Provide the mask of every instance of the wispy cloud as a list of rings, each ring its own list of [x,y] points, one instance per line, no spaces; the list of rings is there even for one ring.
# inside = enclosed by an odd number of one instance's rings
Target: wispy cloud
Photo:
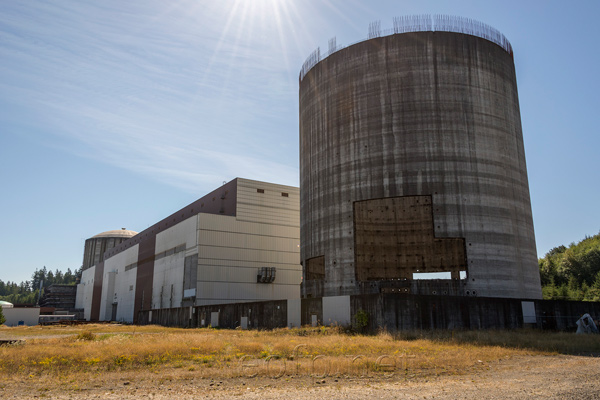
[[[36,2],[35,8],[23,3],[11,4],[10,10],[0,15],[0,51],[3,61],[0,67],[0,85],[4,93],[2,102],[20,102],[45,134],[62,138],[54,144],[66,151],[128,169],[183,189],[197,192],[198,187],[239,176],[297,185],[297,107],[294,100],[297,95],[297,81],[289,78],[282,65],[290,57],[280,36],[284,25],[251,21],[256,15],[235,14],[236,9],[218,8],[215,2],[178,2],[179,7],[168,7],[165,2],[123,3],[102,2],[92,6],[77,2],[65,2],[57,4]],[[183,3],[196,5],[190,8],[181,7]],[[241,10],[245,2],[235,2]]]

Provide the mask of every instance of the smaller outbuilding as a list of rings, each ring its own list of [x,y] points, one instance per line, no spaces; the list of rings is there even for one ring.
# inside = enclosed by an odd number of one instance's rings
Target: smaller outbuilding
[[[11,302],[0,301],[0,306],[2,307],[2,311],[6,320],[4,325],[11,327],[14,326],[20,326],[25,325],[30,326],[39,325],[39,320],[40,308],[31,306],[19,306],[15,307]]]

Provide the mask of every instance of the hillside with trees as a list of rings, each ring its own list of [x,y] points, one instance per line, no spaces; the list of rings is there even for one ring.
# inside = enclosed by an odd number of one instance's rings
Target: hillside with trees
[[[543,299],[549,299],[587,301],[600,301],[600,233],[594,236],[585,238],[577,243],[571,243],[570,247],[561,246],[551,249],[544,257],[538,260],[542,285]]]
[[[69,269],[65,272],[56,269],[55,272],[47,270],[45,266],[41,269],[36,269],[32,276],[32,279],[17,284],[16,282],[4,282],[0,279],[0,300],[7,301],[16,304],[34,304],[39,297],[39,293],[40,283],[43,282],[43,288],[55,284],[60,284],[75,285],[77,280],[81,273],[81,270],[73,271]]]

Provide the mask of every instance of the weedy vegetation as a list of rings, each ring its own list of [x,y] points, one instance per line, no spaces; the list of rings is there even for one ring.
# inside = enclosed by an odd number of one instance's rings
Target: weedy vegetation
[[[389,374],[417,376],[467,373],[504,359],[521,355],[567,353],[600,352],[600,335],[576,335],[568,333],[551,333],[532,330],[512,331],[420,331],[391,334],[387,332],[371,335],[349,333],[340,328],[312,327],[258,331],[168,328],[155,326],[86,325],[82,327],[34,327],[0,328],[0,337],[26,338],[18,344],[0,347],[0,376],[63,376],[76,372],[96,375],[106,371],[145,371],[155,372],[182,368],[200,377],[217,378],[263,376],[279,377],[292,375],[315,376],[357,376]]]

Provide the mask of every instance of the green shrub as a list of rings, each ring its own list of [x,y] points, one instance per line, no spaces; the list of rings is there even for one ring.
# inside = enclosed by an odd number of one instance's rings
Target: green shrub
[[[367,312],[361,309],[359,309],[354,316],[354,327],[357,331],[362,332],[367,328],[369,320],[369,316]]]
[[[92,341],[96,339],[96,335],[93,333],[88,331],[80,333],[76,336],[76,340]]]

